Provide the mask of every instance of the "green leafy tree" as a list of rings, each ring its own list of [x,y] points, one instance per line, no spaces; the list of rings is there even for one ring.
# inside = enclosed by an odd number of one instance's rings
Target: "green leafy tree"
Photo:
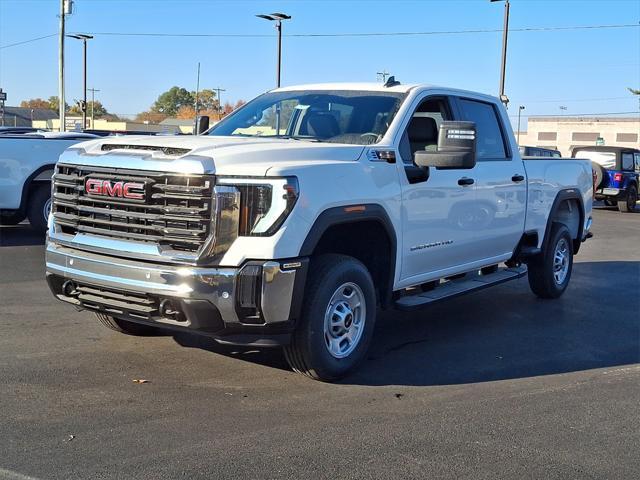
[[[219,111],[219,102],[216,96],[216,92],[212,90],[208,89],[204,89],[198,93],[198,111]],[[195,92],[191,92],[194,98],[195,100]]]
[[[194,95],[185,89],[180,87],[174,86],[167,91],[159,95],[158,99],[154,103],[151,108],[151,112],[156,113],[160,113],[169,116],[175,116],[181,107],[190,105],[194,105]]]
[[[632,94],[636,95],[640,95],[640,89],[638,89],[628,88],[628,89]]]
[[[50,96],[48,100],[49,108],[59,113],[59,97],[57,96]],[[65,101],[65,112],[69,110],[69,106]]]

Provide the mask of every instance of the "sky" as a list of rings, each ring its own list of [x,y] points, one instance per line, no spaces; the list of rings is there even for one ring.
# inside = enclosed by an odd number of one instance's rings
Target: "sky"
[[[160,93],[175,85],[195,91],[197,63],[201,63],[200,88],[223,87],[222,101],[247,100],[275,86],[276,34],[273,24],[254,16],[261,13],[284,12],[293,17],[284,24],[282,85],[337,81],[377,81],[376,73],[385,70],[404,83],[426,83],[498,94],[504,3],[485,0],[95,0],[75,0],[75,11],[67,20],[67,33],[92,33],[96,37],[89,42],[88,84],[100,90],[96,95],[109,111],[121,115],[133,115],[149,108]],[[529,115],[586,114],[629,112],[638,116],[640,100],[629,93],[627,87],[640,88],[640,0],[511,0],[510,28],[506,82],[506,93],[511,100],[509,112],[516,119],[519,104],[525,106],[523,120]],[[58,0],[0,0],[0,86],[8,95],[7,105],[18,105],[21,100],[58,94]],[[80,41],[68,39],[66,47],[66,92],[68,104],[82,97],[82,47]],[[348,36],[318,37],[297,35],[322,34],[461,31],[494,30],[484,33],[372,36]],[[529,31],[516,31],[525,28],[596,26],[606,25],[634,25],[630,27]],[[196,37],[111,35],[115,33],[205,34],[221,36]],[[12,44],[47,35],[51,37],[19,45]]]

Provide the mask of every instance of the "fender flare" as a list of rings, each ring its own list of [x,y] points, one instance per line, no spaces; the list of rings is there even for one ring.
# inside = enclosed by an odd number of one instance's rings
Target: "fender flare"
[[[397,237],[391,221],[385,209],[380,204],[350,204],[326,209],[317,217],[307,235],[300,249],[299,256],[304,257],[311,256],[323,235],[332,227],[340,225],[352,224],[367,221],[374,221],[381,225],[387,234],[390,242],[390,265],[388,277],[381,289],[381,302],[384,306],[388,305],[391,299],[396,269],[397,245]]]
[[[47,164],[40,167],[33,172],[25,180],[22,189],[20,204],[18,211],[22,214],[26,212],[28,199],[31,187],[35,181],[44,183],[52,181],[50,180],[43,180],[37,179],[37,177],[48,170],[52,170],[55,174],[55,164]]]
[[[573,239],[573,246],[574,254],[578,252],[582,240],[585,218],[585,211],[583,199],[578,189],[574,188],[567,188],[559,191],[556,196],[553,203],[548,216],[545,228],[544,237],[541,245],[542,251],[546,250],[549,239],[551,227],[553,222],[552,219],[562,203],[563,202],[569,200],[576,200],[578,204],[579,216],[578,234],[576,239]]]

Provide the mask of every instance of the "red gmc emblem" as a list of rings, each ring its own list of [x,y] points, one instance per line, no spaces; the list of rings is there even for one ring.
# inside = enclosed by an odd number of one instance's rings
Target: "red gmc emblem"
[[[118,181],[114,182],[109,180],[97,179],[88,178],[85,183],[85,192],[91,195],[104,196],[140,200],[144,200],[144,193],[145,185],[142,183]]]

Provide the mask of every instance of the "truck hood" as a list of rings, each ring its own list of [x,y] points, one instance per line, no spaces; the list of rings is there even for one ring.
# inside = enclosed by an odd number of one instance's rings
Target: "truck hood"
[[[221,137],[205,136],[131,136],[115,137],[87,142],[77,145],[61,156],[61,161],[67,163],[147,170],[172,171],[183,173],[215,173],[225,175],[265,175],[268,169],[285,163],[289,164],[294,163],[308,164],[312,162],[327,163],[357,161],[366,147],[359,145],[333,144],[301,140],[252,137]]]

